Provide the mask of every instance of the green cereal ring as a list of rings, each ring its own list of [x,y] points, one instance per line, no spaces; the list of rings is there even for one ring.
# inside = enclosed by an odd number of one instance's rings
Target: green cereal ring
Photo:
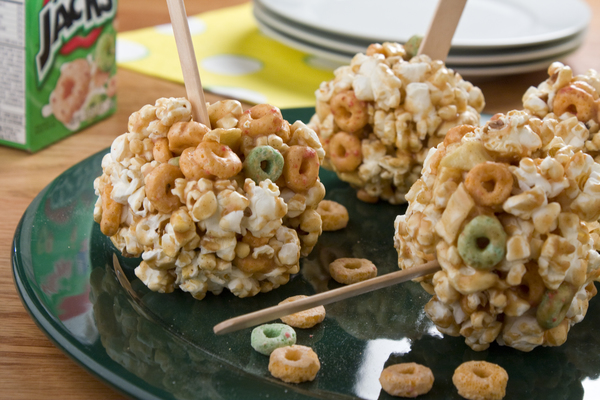
[[[94,57],[97,67],[101,70],[105,72],[109,72],[112,68],[115,63],[115,36],[109,33],[101,35],[97,42]]]
[[[409,38],[409,39],[404,45],[405,51],[406,51],[409,58],[409,59],[416,56],[420,47],[421,43],[423,39],[423,36],[419,35],[414,35]]]
[[[481,270],[490,270],[495,265],[502,260],[505,254],[506,238],[506,234],[502,225],[495,217],[483,215],[479,215],[471,220],[464,228],[458,239],[458,251],[461,257],[466,264],[474,268]]]
[[[277,323],[267,324],[257,327],[252,331],[251,338],[251,346],[258,352],[264,355],[270,355],[275,349],[288,346],[293,346],[296,342],[296,334],[293,328],[285,324]]]
[[[284,164],[284,159],[280,152],[270,146],[258,146],[251,150],[244,162],[244,169],[246,176],[252,179],[257,183],[267,179],[270,179],[273,183],[281,176]]]
[[[555,290],[547,290],[544,294],[536,313],[536,317],[539,324],[543,329],[551,329],[558,326],[564,319],[570,307],[572,301],[575,295],[575,291],[571,285],[565,282],[564,282]]]

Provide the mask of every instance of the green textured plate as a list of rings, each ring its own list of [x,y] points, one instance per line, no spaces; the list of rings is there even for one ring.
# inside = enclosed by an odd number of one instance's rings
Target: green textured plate
[[[322,171],[321,178],[327,189],[327,198],[343,203],[350,211],[350,224],[343,231],[324,233],[310,256],[302,261],[302,270],[288,284],[272,292],[241,300],[227,292],[198,301],[184,293],[160,294],[149,291],[132,273],[137,260],[119,258],[131,286],[127,291],[119,282],[112,266],[113,246],[101,233],[92,216],[95,199],[92,182],[101,172],[103,151],[67,170],[36,197],[22,218],[14,238],[13,269],[17,286],[24,303],[35,321],[54,343],[84,367],[119,390],[133,397],[147,399],[242,399],[275,398],[306,399],[392,398],[381,390],[378,378],[385,365],[401,362],[417,362],[430,367],[435,375],[434,388],[421,399],[460,399],[451,381],[453,370],[465,360],[482,359],[502,365],[510,375],[506,399],[591,399],[598,394],[600,367],[600,309],[597,300],[592,301],[587,318],[570,330],[568,343],[558,348],[537,348],[528,354],[496,345],[483,352],[473,352],[460,338],[442,337],[421,310],[429,297],[416,283],[410,282],[381,290],[327,306],[327,319],[314,329],[298,330],[298,343],[312,347],[321,359],[321,370],[313,382],[296,385],[285,384],[271,377],[267,369],[268,357],[260,355],[250,347],[250,329],[215,337],[211,327],[225,319],[273,305],[294,294],[311,294],[339,286],[328,277],[327,264],[339,256],[373,259],[381,274],[397,270],[397,255],[393,246],[393,221],[406,207],[381,203],[373,205],[356,201],[354,190],[327,171]],[[311,108],[284,111],[286,119],[307,121],[312,114]]]

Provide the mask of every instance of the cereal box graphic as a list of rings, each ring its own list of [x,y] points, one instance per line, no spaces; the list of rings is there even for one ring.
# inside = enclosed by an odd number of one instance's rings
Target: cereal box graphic
[[[116,31],[114,25],[117,4],[116,0],[0,0],[0,65],[5,73],[0,75],[0,143],[31,151],[35,151],[88,126],[113,113],[116,106],[116,80],[115,45]]]

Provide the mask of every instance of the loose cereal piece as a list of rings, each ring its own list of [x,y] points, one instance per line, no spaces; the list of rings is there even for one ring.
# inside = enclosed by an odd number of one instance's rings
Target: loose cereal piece
[[[292,327],[282,324],[275,323],[273,324],[267,324],[254,328],[251,335],[251,346],[258,352],[265,355],[269,355],[276,349],[282,347],[291,346],[296,343],[296,334]]]
[[[317,354],[309,347],[298,345],[277,348],[271,353],[268,368],[270,373],[275,377],[289,383],[299,383],[314,380],[320,368],[320,363]]]
[[[349,215],[347,209],[341,204],[337,202],[329,200],[322,200],[319,204],[317,211],[321,217],[324,231],[333,231],[342,229],[347,226],[349,219]]]
[[[465,398],[471,400],[501,400],[505,395],[508,378],[507,372],[499,365],[483,361],[470,361],[462,364],[455,370],[452,380],[460,395]]]
[[[434,384],[434,377],[431,369],[420,364],[413,363],[402,363],[389,366],[384,369],[381,374],[379,380],[384,391],[393,396],[413,398],[429,392]]]
[[[282,322],[296,328],[307,329],[313,327],[324,320],[326,313],[324,306],[319,306],[313,308],[289,315],[285,316],[281,318]],[[303,295],[298,295],[287,298],[278,304],[284,304],[308,297]]]
[[[333,279],[339,283],[346,284],[351,284],[363,281],[377,276],[377,268],[370,260],[357,258],[340,258],[329,264],[329,270]]]

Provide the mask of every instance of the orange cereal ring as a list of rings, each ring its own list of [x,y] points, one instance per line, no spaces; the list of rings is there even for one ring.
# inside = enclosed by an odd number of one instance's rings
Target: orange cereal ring
[[[579,121],[586,122],[590,120],[598,121],[598,107],[592,95],[585,90],[575,85],[569,85],[560,89],[556,94],[553,101],[553,112],[558,116],[568,112],[576,116]]]
[[[112,190],[113,189],[112,184],[108,183],[105,186],[102,196],[102,216],[100,224],[101,230],[102,233],[107,236],[112,236],[116,234],[120,225],[120,223],[123,205],[113,200],[111,196]]]
[[[69,123],[72,119],[75,112],[81,108],[86,98],[89,89],[89,85],[92,77],[90,65],[84,57],[63,65],[61,69],[61,75],[57,81],[56,86],[50,96],[50,105],[55,118],[65,124]]]
[[[474,131],[476,127],[469,125],[460,125],[449,129],[445,136],[444,141],[444,145],[448,146],[448,145],[453,143],[457,143],[461,141],[463,136],[467,135],[466,134]]]
[[[492,206],[502,204],[510,195],[513,185],[513,177],[507,165],[503,163],[489,162],[485,162],[477,165],[469,171],[465,179],[465,187],[476,203],[481,206]]]
[[[368,122],[367,103],[357,99],[354,90],[348,90],[339,93],[332,97],[330,103],[333,116],[336,123],[343,131],[350,132],[356,132],[365,126]]]
[[[295,145],[290,147],[284,156],[285,162],[283,169],[283,174],[286,186],[297,192],[306,190],[314,185],[318,178],[319,170],[319,161],[317,152],[312,147]]]
[[[343,132],[337,132],[331,139],[329,143],[329,157],[336,170],[340,172],[350,172],[355,170],[362,163],[362,157],[361,142],[359,138],[354,135]]]
[[[508,378],[508,374],[503,368],[498,365],[484,361],[470,361],[462,364],[454,371],[452,380],[455,386],[458,390],[458,394],[467,399],[474,400],[501,400],[505,395]]]
[[[337,202],[328,200],[322,200],[317,207],[317,212],[321,216],[322,224],[322,229],[325,231],[333,231],[345,228],[347,226],[349,219],[349,215],[346,207]]]
[[[351,284],[363,281],[377,276],[377,268],[370,260],[357,258],[340,258],[329,264],[329,270],[332,277],[336,282],[344,284]]]
[[[288,141],[290,132],[289,125],[284,119],[279,108],[268,104],[259,104],[245,111],[240,118],[238,122],[238,128],[242,129],[242,134],[252,137],[266,136],[270,134],[275,134],[282,137],[284,141]]]
[[[196,161],[194,157],[195,148],[188,148],[184,150],[179,158],[179,166],[182,172],[187,179],[192,180],[198,180],[202,178],[209,178],[210,174],[205,171]]]
[[[165,163],[169,161],[172,157],[172,153],[169,149],[169,143],[167,138],[161,137],[156,140],[154,144],[153,151],[153,156],[155,160],[161,163]]]
[[[379,380],[384,391],[393,396],[412,398],[430,392],[434,382],[434,377],[431,368],[412,362],[410,363],[402,363],[389,366],[384,369],[381,374]]]
[[[187,148],[191,147],[196,148],[202,141],[203,136],[211,130],[201,123],[194,121],[190,121],[188,122],[177,122],[171,126],[167,134],[169,146],[169,148],[174,154],[179,155]]]
[[[270,356],[268,368],[269,372],[276,378],[289,383],[299,383],[314,380],[320,368],[320,363],[317,354],[309,347],[298,345],[281,347],[273,351]]]
[[[163,163],[154,168],[145,179],[146,188],[145,189],[147,197],[157,210],[162,213],[166,214],[171,212],[178,208],[181,203],[179,197],[171,193],[171,189],[175,188],[175,180],[185,176],[178,167],[168,163]]]
[[[201,168],[209,174],[215,176],[220,179],[228,179],[238,174],[242,169],[243,165],[238,155],[227,146],[213,141],[207,141],[199,144],[194,152],[194,159]]]
[[[325,307],[321,306],[320,306],[285,316],[281,318],[281,321],[286,324],[296,328],[306,329],[311,328],[323,321],[326,315]],[[298,295],[287,298],[278,304],[285,304],[308,297],[303,295]]]

